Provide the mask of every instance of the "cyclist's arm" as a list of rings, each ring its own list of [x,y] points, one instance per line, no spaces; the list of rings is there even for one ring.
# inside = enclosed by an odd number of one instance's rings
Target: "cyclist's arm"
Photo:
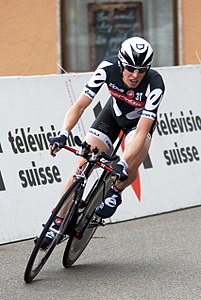
[[[126,161],[128,163],[127,164],[138,155],[142,149],[145,143],[148,134],[156,118],[158,109],[159,106],[163,97],[164,91],[164,84],[162,79],[158,72],[148,87],[146,93],[147,99],[144,110],[143,109],[142,115],[138,123],[135,133],[135,137],[134,139],[130,138],[128,146],[126,147],[122,157],[122,159]]]
[[[62,131],[66,130],[66,131],[70,132],[76,124],[84,111],[89,105],[98,92],[105,81],[107,76],[106,72],[101,67],[101,66],[106,64],[107,63],[103,63],[99,65],[99,66],[93,74],[89,81],[85,86],[83,91],[80,96],[77,100],[67,112],[65,116],[62,128]],[[112,65],[113,64],[109,63],[107,64]]]
[[[85,109],[88,107],[92,100],[86,95],[82,94],[81,94],[74,104],[70,107],[70,108],[66,113],[63,123],[62,130],[66,130],[69,132],[71,131],[78,121]]]

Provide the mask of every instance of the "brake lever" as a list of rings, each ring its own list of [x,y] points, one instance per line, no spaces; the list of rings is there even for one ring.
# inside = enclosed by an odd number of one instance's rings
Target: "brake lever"
[[[54,158],[56,155],[56,153],[54,153],[57,148],[59,147],[59,143],[54,143],[50,149],[50,156],[51,154]]]
[[[54,143],[52,146],[52,151],[53,153],[56,149],[57,148],[59,147],[59,143]]]

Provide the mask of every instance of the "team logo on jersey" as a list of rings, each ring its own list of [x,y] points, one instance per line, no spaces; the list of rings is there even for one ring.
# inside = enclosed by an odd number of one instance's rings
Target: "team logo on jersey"
[[[127,96],[131,98],[135,98],[134,97],[135,94],[133,90],[129,90],[128,92],[127,90]]]
[[[136,44],[136,48],[140,50],[144,49],[145,45],[146,44]]]
[[[124,89],[118,87],[113,83],[109,83],[109,86],[113,89],[119,92],[123,93],[124,91]]]

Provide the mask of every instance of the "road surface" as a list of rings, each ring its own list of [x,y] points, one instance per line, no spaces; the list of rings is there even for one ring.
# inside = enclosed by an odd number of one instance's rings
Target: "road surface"
[[[90,299],[99,300],[170,300],[201,300],[201,206],[190,209],[114,224],[99,228],[85,251],[73,267],[67,269],[63,268],[61,263],[64,244],[58,246],[40,273],[30,285],[23,282],[23,275],[26,264],[33,245],[33,240],[24,241],[0,246],[0,300],[55,300],[59,299],[72,300],[86,300]]]

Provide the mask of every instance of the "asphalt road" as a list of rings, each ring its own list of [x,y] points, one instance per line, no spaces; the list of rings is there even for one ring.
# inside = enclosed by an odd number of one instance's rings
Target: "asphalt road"
[[[167,300],[171,299],[192,300],[201,300],[201,207],[197,207],[180,211],[106,226],[98,229],[93,239],[75,265],[68,269],[63,268],[61,262],[64,244],[59,245],[35,280],[30,285],[23,282],[23,274],[28,258],[33,246],[33,240],[4,245],[0,245],[0,300],[35,300],[42,299],[55,300],[60,299],[83,300],[87,299],[102,300],[131,300]]]

